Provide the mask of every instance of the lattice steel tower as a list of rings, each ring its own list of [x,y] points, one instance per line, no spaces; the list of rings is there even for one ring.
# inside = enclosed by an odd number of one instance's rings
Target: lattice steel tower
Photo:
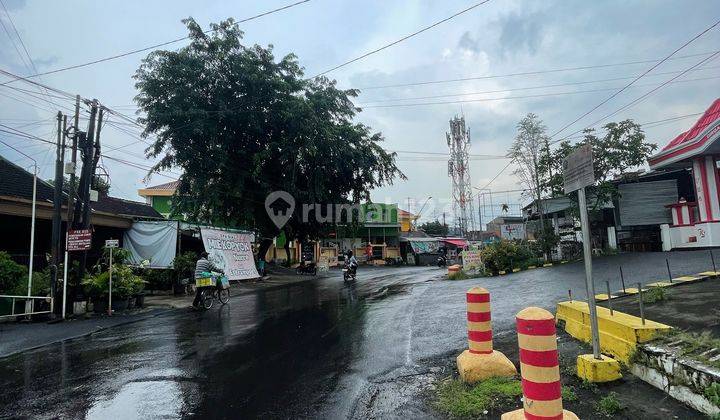
[[[475,230],[472,190],[470,176],[468,152],[470,143],[470,137],[469,132],[466,128],[464,117],[456,117],[449,121],[451,132],[446,134],[448,146],[450,149],[450,158],[448,162],[448,175],[452,178],[454,222],[455,229],[460,235],[465,236],[468,231]]]

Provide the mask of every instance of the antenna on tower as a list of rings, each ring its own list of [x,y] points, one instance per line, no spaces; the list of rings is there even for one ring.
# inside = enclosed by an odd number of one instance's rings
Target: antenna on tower
[[[455,231],[461,236],[465,236],[468,231],[475,230],[472,192],[471,185],[468,153],[470,140],[469,136],[469,132],[466,128],[464,116],[458,117],[456,116],[449,121],[450,127],[450,133],[446,134],[447,142],[450,149],[450,158],[448,162],[448,174],[452,181],[454,224]]]

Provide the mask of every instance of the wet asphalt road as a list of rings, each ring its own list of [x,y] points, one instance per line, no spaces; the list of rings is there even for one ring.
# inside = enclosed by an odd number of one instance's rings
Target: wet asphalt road
[[[434,416],[419,397],[439,365],[465,347],[464,291],[477,284],[491,290],[495,335],[514,334],[514,314],[526,306],[541,306],[550,309],[573,288],[575,296],[584,296],[583,263],[579,262],[548,269],[533,270],[500,277],[451,282],[438,279],[444,271],[431,267],[360,269],[357,283],[345,285],[337,271],[299,283],[231,298],[230,305],[201,313],[179,310],[0,359],[0,417],[75,418],[168,418],[201,416],[243,418],[277,418],[300,417],[327,418],[406,417],[421,418]],[[711,269],[708,251],[693,252],[629,254],[598,259],[594,263],[597,285],[613,279],[613,289],[619,288],[618,265],[622,264],[627,280],[648,282],[666,278],[665,258],[669,258],[675,276]]]

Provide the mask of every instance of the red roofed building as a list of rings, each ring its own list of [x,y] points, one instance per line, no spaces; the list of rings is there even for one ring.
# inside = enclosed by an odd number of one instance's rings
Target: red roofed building
[[[686,201],[681,197],[678,203],[668,205],[672,212],[673,224],[663,232],[664,238],[663,243],[670,243],[665,249],[720,246],[720,176],[718,172],[717,163],[720,157],[720,97],[713,103],[690,129],[674,138],[658,153],[648,159],[651,169],[677,169],[691,167],[694,184],[695,201]]]

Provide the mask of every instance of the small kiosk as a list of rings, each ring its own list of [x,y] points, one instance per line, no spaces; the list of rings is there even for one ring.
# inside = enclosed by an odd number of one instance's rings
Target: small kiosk
[[[720,98],[717,98],[696,123],[687,131],[676,137],[658,153],[648,159],[651,169],[674,169],[691,167],[694,186],[694,202],[681,197],[678,203],[665,206],[671,209],[673,222],[672,226],[662,225],[664,249],[711,247],[720,246],[720,179],[717,163],[720,158]]]

